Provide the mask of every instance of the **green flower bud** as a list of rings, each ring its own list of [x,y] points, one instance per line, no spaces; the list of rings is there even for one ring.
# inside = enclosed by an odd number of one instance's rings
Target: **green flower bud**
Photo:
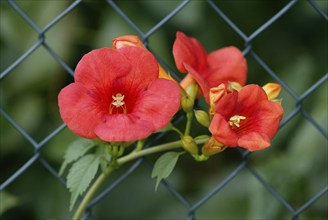
[[[210,123],[210,119],[208,113],[202,110],[194,110],[196,120],[202,125],[205,127],[209,127]]]
[[[189,95],[191,99],[195,100],[197,98],[198,90],[198,85],[195,83],[188,85],[188,87],[186,89],[187,94]]]
[[[184,95],[186,96],[182,96],[181,99],[181,103],[182,109],[186,112],[191,112],[193,109],[194,103],[194,99],[193,99],[188,95]]]
[[[184,136],[181,138],[182,146],[186,151],[187,151],[192,154],[198,154],[198,147],[196,143],[192,137],[190,136]]]

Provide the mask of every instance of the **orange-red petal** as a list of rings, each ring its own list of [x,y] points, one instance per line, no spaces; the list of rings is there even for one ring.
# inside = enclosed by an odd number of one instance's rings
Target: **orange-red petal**
[[[177,32],[176,35],[176,39],[173,45],[173,53],[175,61],[177,67],[180,72],[185,73],[189,71],[185,68],[185,64],[187,64],[193,68],[197,71],[202,71],[206,69],[207,63],[206,59],[207,53],[203,47],[197,39],[189,37],[183,33],[181,32]]]
[[[102,104],[96,100],[92,98],[85,87],[79,83],[72,83],[61,90],[58,97],[58,103],[61,116],[64,121],[71,130],[78,135],[87,138],[92,139],[97,137],[94,131],[98,124],[102,122],[103,117],[105,113],[102,108]]]

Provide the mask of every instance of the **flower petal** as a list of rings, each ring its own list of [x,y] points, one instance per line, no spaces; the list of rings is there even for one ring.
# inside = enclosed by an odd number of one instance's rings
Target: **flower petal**
[[[115,115],[108,115],[104,118],[106,118],[106,122],[101,124],[95,128],[95,132],[97,136],[101,139],[105,141],[112,142],[119,142],[123,141],[127,142],[136,140],[143,139],[151,135],[151,133],[155,130],[153,125],[149,122],[142,119],[132,114],[117,114]]]
[[[186,69],[189,73],[187,76],[190,74],[196,81],[200,87],[204,95],[206,101],[209,103],[209,94],[210,88],[208,82],[202,77],[201,73],[200,73],[193,68],[193,67],[188,64],[184,63],[186,64],[184,65]]]
[[[261,150],[270,146],[270,140],[268,136],[267,135],[254,132],[250,132],[240,137],[238,141],[238,145],[250,151]]]
[[[155,58],[149,51],[142,48],[136,47],[123,47],[123,48],[116,50],[126,57],[127,61],[131,64],[132,68],[128,74],[123,78],[118,79],[118,81],[121,81],[122,86],[126,87],[127,89],[131,88],[138,89],[136,88],[144,89],[150,83],[159,77],[159,69],[158,64]]]
[[[246,60],[240,50],[235,47],[231,46],[230,47],[226,47],[215,51],[211,53],[207,56],[207,62],[209,67],[203,77],[208,81],[211,87],[215,87],[222,83],[228,84],[228,82],[237,82],[241,84],[241,85],[245,85],[247,78],[247,64]]]
[[[237,101],[238,95],[239,94],[235,91],[233,91],[233,92],[226,95],[221,98],[216,104],[216,108],[215,112],[221,115],[227,120],[229,120],[235,113],[237,109],[238,105]]]
[[[252,131],[260,133],[265,134],[271,139],[276,133],[284,112],[282,108],[279,104],[272,101],[268,100],[267,96],[264,90],[260,86],[256,85],[247,85],[241,89],[238,95],[238,101],[239,105],[238,110],[238,114],[242,115],[247,117],[247,124],[250,125],[246,127],[248,132]],[[241,133],[244,134],[245,130]]]
[[[155,131],[164,127],[169,124],[170,120],[179,109],[180,105],[180,90],[176,83],[170,80],[163,79],[159,78],[152,82],[149,86],[138,99],[135,105],[133,112],[135,115],[149,122],[150,122],[154,125]]]
[[[279,127],[280,122],[283,116],[284,112],[280,104],[277,103],[272,101],[264,101],[260,103],[259,102],[259,106],[258,111],[261,112],[257,120],[258,120],[257,125],[258,123],[256,130],[262,133],[265,133],[270,139],[273,138],[277,131]]]
[[[254,84],[251,84],[244,86],[240,91],[238,95],[238,102],[240,106],[240,108],[245,109],[249,109],[251,110],[253,106],[257,106],[255,105],[260,101],[264,100],[268,100],[267,96],[264,90],[259,86]]]
[[[116,50],[108,48],[105,48],[94,50],[83,56],[76,68],[74,77],[76,82],[82,83],[86,88],[103,92],[105,94],[111,94],[113,89],[116,90],[123,85],[127,88],[136,86],[142,88],[158,77],[158,64],[153,55],[148,51],[143,48],[135,47],[124,47]]]
[[[228,122],[224,119],[222,115],[218,114],[215,114],[213,118],[209,127],[210,132],[211,132],[213,137],[219,142],[227,146],[232,147],[236,147],[238,144],[238,137],[236,133],[232,130]]]
[[[86,89],[79,83],[72,83],[61,90],[58,97],[58,102],[61,116],[64,121],[71,130],[78,135],[89,139],[96,138],[96,136],[94,132],[94,128],[101,122],[104,114],[101,103],[96,103],[94,99],[89,95]]]
[[[107,88],[110,87],[115,80],[128,74],[132,67],[123,55],[116,50],[108,48],[103,48],[94,50],[84,55],[80,61],[77,65],[74,76],[76,82],[83,84],[83,86],[89,89],[98,90],[103,90],[104,93],[108,93]]]
[[[183,33],[181,32],[177,32],[176,35],[176,39],[173,45],[173,54],[175,61],[177,67],[180,72],[185,73],[188,71],[185,67],[184,64],[188,64],[189,65],[197,71],[201,72],[205,70],[207,66],[206,59],[207,53],[203,47],[197,39],[189,37]]]

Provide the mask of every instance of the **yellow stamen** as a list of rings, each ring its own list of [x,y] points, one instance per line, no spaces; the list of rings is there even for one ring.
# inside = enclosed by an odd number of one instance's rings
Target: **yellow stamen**
[[[127,112],[126,113],[126,108],[125,104],[124,99],[125,96],[120,93],[118,93],[114,96],[115,95],[112,95],[113,101],[112,100],[110,108],[109,113],[112,114],[113,108],[116,107],[116,113],[118,113],[118,108],[122,107],[121,108],[123,109],[123,113],[126,114]]]
[[[239,128],[240,126],[240,122],[241,120],[245,120],[247,118],[244,116],[235,115],[233,116],[229,119],[229,122],[228,122],[230,126],[235,126]]]

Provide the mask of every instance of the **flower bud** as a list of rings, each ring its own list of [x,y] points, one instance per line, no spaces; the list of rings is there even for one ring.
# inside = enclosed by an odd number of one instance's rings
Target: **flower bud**
[[[281,90],[281,85],[276,83],[268,83],[262,87],[266,93],[268,97],[269,100],[272,100],[276,98],[279,94]]]
[[[180,83],[181,87],[185,89],[186,90],[189,85],[197,83],[196,82],[196,81],[189,72],[181,81]]]
[[[145,48],[143,44],[139,38],[135,35],[126,35],[119,37],[112,40],[112,44],[114,49],[119,49],[123,47],[130,46],[134,46],[142,48]]]
[[[182,109],[186,112],[191,112],[194,106],[194,102],[196,98],[198,90],[198,85],[195,83],[189,85],[188,86],[185,90],[186,93],[181,96],[181,105]]]
[[[215,140],[213,136],[203,145],[202,150],[203,155],[208,156],[210,156],[219,153],[223,151],[228,147],[226,146],[225,146],[221,143]]]
[[[210,124],[210,119],[208,113],[202,110],[194,110],[195,115],[196,119],[199,123],[205,127],[208,127]]]
[[[198,147],[196,143],[192,137],[190,136],[184,136],[181,138],[182,146],[186,151],[187,151],[192,154],[198,154]]]
[[[181,98],[181,105],[182,109],[186,112],[191,112],[193,109],[194,104],[194,100],[189,96],[187,95],[183,95]]]
[[[185,90],[188,95],[189,95],[191,99],[195,100],[197,98],[198,90],[198,84],[194,83],[189,85],[188,86]]]

